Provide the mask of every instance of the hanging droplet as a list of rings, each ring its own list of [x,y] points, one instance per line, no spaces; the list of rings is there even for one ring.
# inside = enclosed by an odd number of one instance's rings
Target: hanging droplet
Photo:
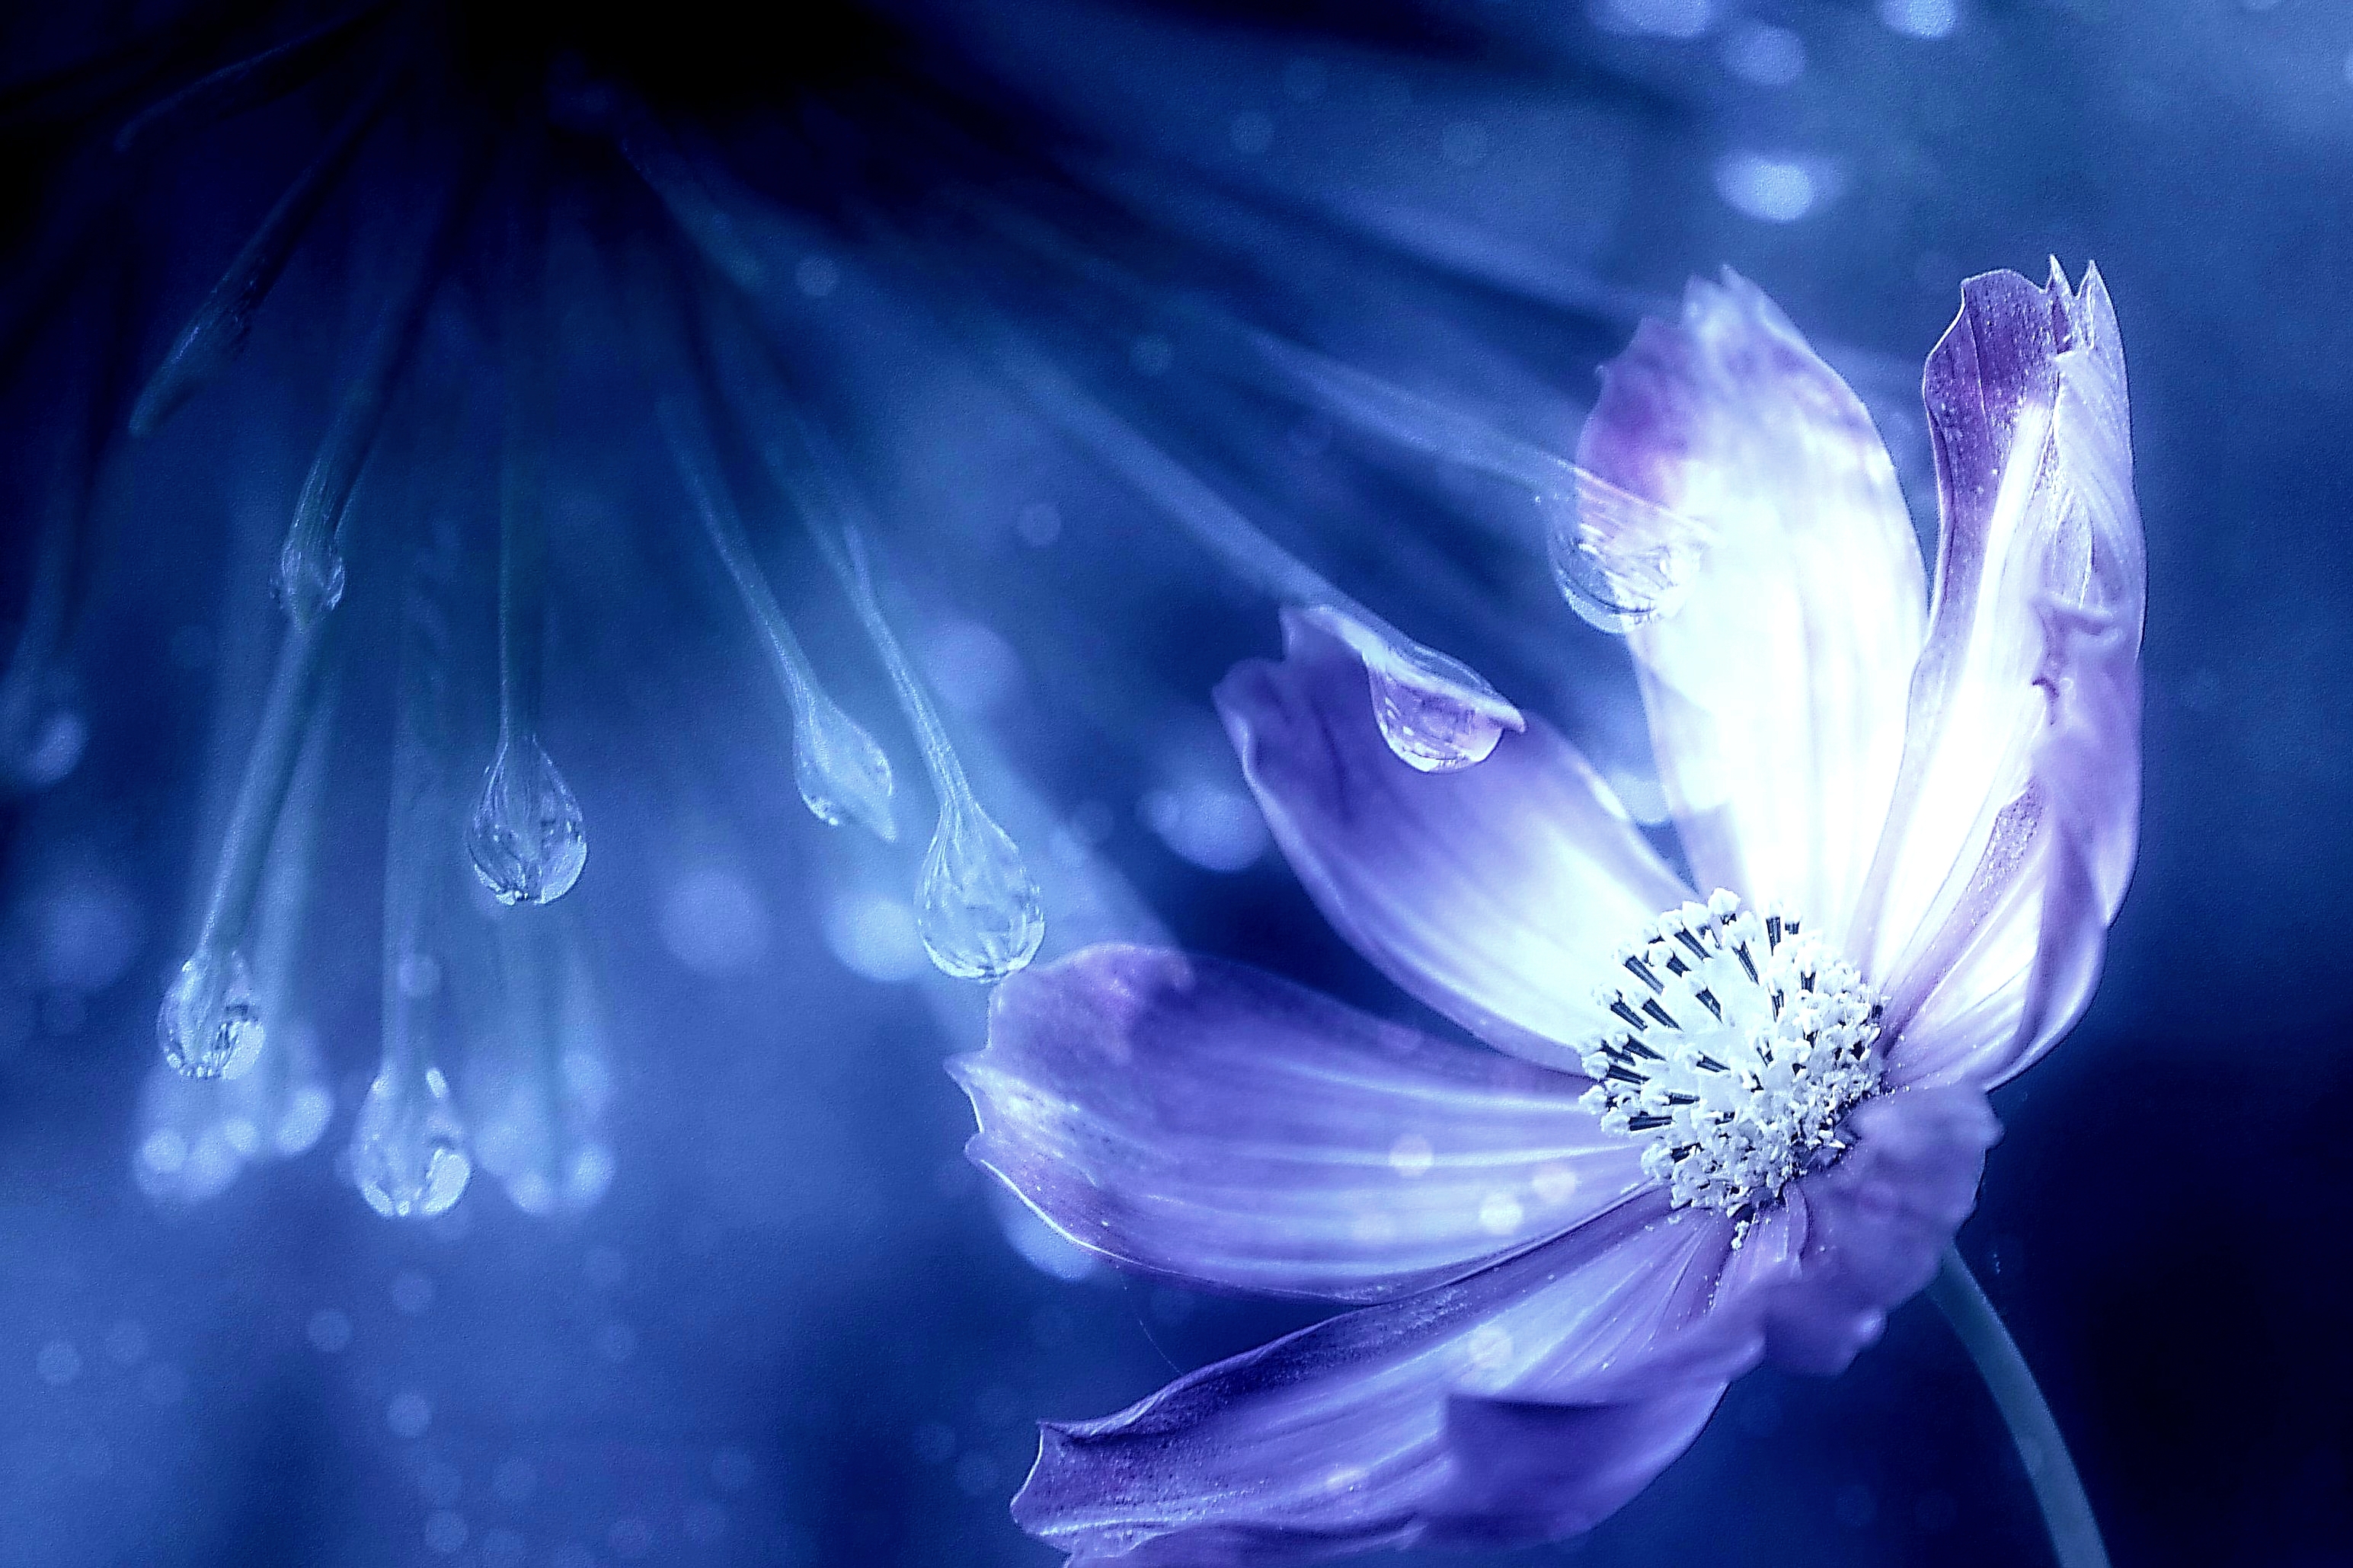
[[[896,842],[896,827],[890,805],[893,785],[889,761],[876,742],[824,691],[811,684],[794,715],[795,780],[807,807],[824,823],[838,826],[854,820],[886,842]]]
[[[427,1068],[419,1074],[387,1069],[375,1080],[359,1112],[350,1150],[353,1177],[372,1209],[388,1217],[427,1217],[448,1211],[462,1194],[472,1171],[463,1127],[452,1104],[445,1078],[438,1068]]]
[[[297,629],[310,629],[337,606],[346,588],[346,567],[343,557],[334,548],[331,539],[314,537],[318,531],[297,521],[281,550],[274,586],[281,605]]]
[[[935,966],[952,976],[989,981],[999,979],[1029,964],[1043,939],[1044,919],[1041,896],[1016,845],[967,792],[944,799],[938,826],[925,857],[920,880],[919,933]]]
[[[1500,696],[1483,678],[1461,661],[1415,642],[1366,615],[1338,606],[1318,605],[1303,610],[1303,618],[1346,644],[1365,663],[1377,720],[1391,752],[1419,772],[1449,772],[1474,765],[1492,753],[1504,730],[1523,731],[1525,721],[1516,707]]]
[[[1535,498],[1546,517],[1548,553],[1557,584],[1573,609],[1590,625],[1615,635],[1675,613],[1696,574],[1712,537],[1709,529],[1695,520],[1656,505],[1579,468],[1569,489],[1541,493]]]
[[[236,949],[224,953],[200,947],[185,963],[168,989],[158,1016],[158,1039],[166,1059],[180,1072],[191,1078],[235,1077],[249,1067],[262,1047],[264,1033],[245,955]]]
[[[525,734],[502,742],[491,765],[467,834],[467,847],[478,877],[502,904],[543,904],[565,895],[579,879],[587,853],[584,817],[577,800],[535,737]]]

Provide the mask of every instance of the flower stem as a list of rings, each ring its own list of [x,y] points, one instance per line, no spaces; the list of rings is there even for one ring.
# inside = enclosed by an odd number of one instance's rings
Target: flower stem
[[[2058,1426],[2019,1349],[1955,1247],[1947,1246],[1927,1292],[1969,1352],[2004,1418],[2039,1502],[2060,1568],[2108,1568],[2108,1560],[2093,1511]]]

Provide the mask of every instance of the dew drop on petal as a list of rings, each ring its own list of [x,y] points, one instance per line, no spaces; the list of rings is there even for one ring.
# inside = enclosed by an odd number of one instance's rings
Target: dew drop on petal
[[[446,1081],[438,1068],[426,1068],[421,1074],[388,1069],[375,1080],[361,1108],[350,1148],[353,1178],[372,1208],[388,1217],[427,1217],[445,1212],[461,1196],[472,1171],[463,1129],[450,1099]]]
[[[1368,667],[1367,672],[1377,720],[1390,751],[1420,772],[1454,771],[1484,760],[1499,742],[1504,725],[1475,706],[1462,701],[1443,688]]]
[[[501,745],[489,771],[467,833],[467,847],[477,876],[502,904],[543,904],[565,894],[579,879],[588,850],[580,805],[537,739],[526,734]]]
[[[1335,606],[1316,606],[1304,611],[1306,618],[1349,646],[1365,663],[1376,717],[1387,745],[1400,760],[1420,772],[1449,772],[1477,764],[1492,753],[1505,729],[1524,729],[1524,716],[1478,673],[1461,661],[1417,643],[1367,618]]]
[[[1044,921],[1040,893],[1014,842],[968,794],[944,801],[937,829],[926,854],[921,875],[918,928],[924,947],[939,970],[960,978],[996,981],[1029,964],[1043,939]]]
[[[191,1079],[235,1077],[249,1067],[262,1047],[264,1033],[245,955],[236,949],[224,953],[200,948],[185,963],[165,994],[158,1016],[158,1041],[168,1062]]]
[[[1709,536],[1704,527],[1689,517],[1663,509],[1594,476],[1579,472],[1574,494],[1552,494],[1537,498],[1546,514],[1549,556],[1558,587],[1579,616],[1601,630],[1621,635],[1634,626],[1674,614],[1702,563]]]
[[[795,781],[810,813],[831,826],[855,821],[886,842],[895,842],[896,827],[891,808],[892,776],[887,757],[872,738],[824,692],[812,687],[794,716]]]

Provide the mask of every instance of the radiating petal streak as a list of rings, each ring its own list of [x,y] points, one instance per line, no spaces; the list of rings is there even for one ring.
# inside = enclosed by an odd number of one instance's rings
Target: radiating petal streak
[[[554,350],[544,306],[544,233],[525,234],[520,222],[512,235],[502,334],[506,395],[501,454],[498,610],[499,722],[496,746],[465,840],[478,877],[502,904],[543,904],[567,894],[585,868],[588,846],[581,806],[539,737],[545,583],[545,447],[552,420],[549,358]]]
[[[862,533],[853,524],[845,532],[851,596],[862,624],[888,670],[902,712],[914,731],[939,802],[939,818],[923,866],[918,892],[918,928],[935,966],[960,978],[995,981],[1028,964],[1043,941],[1044,922],[1041,895],[1017,847],[977,800],[928,692],[917,678],[881,606]]]
[[[406,51],[395,53],[329,134],[323,146],[284,191],[195,312],[142,391],[132,411],[129,428],[139,437],[151,436],[187,397],[227,368],[241,349],[256,315],[327,195],[385,108],[395,83],[407,69]]]
[[[987,195],[968,191],[956,193],[957,205],[976,214],[997,233],[1055,265],[1116,295],[1130,306],[1215,343],[1220,367],[1251,383],[1333,415],[1388,441],[1525,489],[1539,498],[1570,498],[1602,490],[1627,508],[1661,510],[1556,452],[1508,435],[1479,418],[1242,321],[1194,299],[1154,290],[1131,272],[1075,243],[1038,217]]]
[[[269,852],[307,728],[312,720],[322,670],[341,641],[334,620],[309,631],[289,628],[280,645],[259,726],[238,785],[215,871],[196,946],[165,999],[159,1019],[159,1037],[168,1058],[191,1076],[216,1076],[260,1047],[258,1026],[246,1045],[241,1031],[220,1021],[237,1011],[253,1017],[253,1003],[235,1000],[243,986],[236,980]]]
[[[353,1176],[370,1206],[388,1217],[424,1217],[445,1211],[462,1194],[472,1168],[465,1131],[433,1047],[441,993],[454,952],[437,909],[450,889],[444,874],[455,829],[449,675],[451,636],[446,599],[455,551],[453,524],[430,513],[418,520],[402,619],[383,896],[381,988],[382,1061],[353,1130],[351,1151]]]
[[[825,691],[758,565],[728,487],[691,373],[672,336],[680,325],[663,297],[658,272],[648,257],[639,256],[628,285],[638,342],[653,382],[657,422],[712,543],[762,638],[793,714],[796,773],[803,798],[814,815],[832,826],[853,818],[887,842],[897,837],[890,805],[892,784],[889,762],[878,745]]]
[[[757,295],[766,287],[768,272],[744,230],[739,216],[712,189],[710,172],[690,157],[649,108],[631,102],[617,110],[609,132],[618,151],[659,198],[692,243],[728,279],[747,293]]]
[[[1525,729],[1522,713],[1466,664],[1412,640],[1276,543],[1191,471],[1077,386],[1068,376],[1007,334],[999,332],[993,360],[999,373],[1024,393],[1056,426],[1181,526],[1241,580],[1281,602],[1301,606],[1364,655],[1385,737],[1400,759],[1421,771],[1448,771],[1484,760],[1504,731]]]
[[[388,405],[418,342],[429,301],[448,267],[481,183],[480,165],[473,165],[455,187],[438,194],[421,221],[427,237],[391,292],[364,348],[359,370],[346,388],[305,479],[278,562],[276,585],[283,606],[298,626],[310,626],[339,603],[346,580],[340,539],[353,492],[381,431]]]
[[[270,101],[301,87],[332,65],[385,9],[385,0],[371,0],[284,42],[213,71],[150,105],[122,125],[112,141],[119,153],[158,132],[188,132]]]

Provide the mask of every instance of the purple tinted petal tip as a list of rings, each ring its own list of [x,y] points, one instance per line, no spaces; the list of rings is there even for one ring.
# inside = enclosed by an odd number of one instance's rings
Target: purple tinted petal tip
[[[1217,1289],[1353,1300],[1384,1300],[1461,1274],[1493,1258],[1578,1226],[1643,1184],[1636,1147],[1604,1132],[1578,1104],[1583,1080],[1374,1019],[1282,979],[1219,959],[1103,944],[1006,981],[993,1003],[987,1048],[950,1064],[980,1123],[967,1152],[1064,1236],[1124,1265]]]
[[[2112,302],[2096,267],[2073,288],[2060,270],[2045,287],[2004,271],[1968,279],[1961,311],[1931,356],[1923,383],[1936,450],[1944,526],[1933,622],[1915,675],[1903,769],[1859,922],[1866,969],[1889,994],[1890,1070],[1898,1082],[2000,1082],[2028,1066],[2081,1015],[2137,849],[2139,783],[2138,648],[2145,603],[2145,550],[2134,490],[2124,360]]]

